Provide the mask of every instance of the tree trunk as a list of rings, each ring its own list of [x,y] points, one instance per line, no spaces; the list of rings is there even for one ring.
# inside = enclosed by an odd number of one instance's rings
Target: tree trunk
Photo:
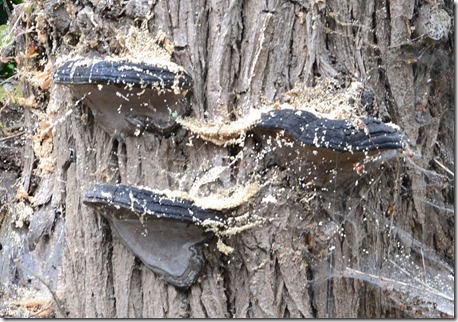
[[[179,127],[171,137],[148,133],[119,140],[111,138],[99,125],[86,105],[78,104],[67,87],[56,84],[40,88],[30,80],[25,86],[35,94],[38,107],[27,112],[26,121],[36,140],[30,143],[20,180],[31,199],[11,203],[1,225],[1,272],[12,295],[12,286],[41,288],[44,295],[48,291],[38,277],[48,285],[56,300],[56,317],[274,317],[370,317],[453,316],[454,218],[454,154],[453,51],[452,2],[385,1],[381,0],[353,1],[156,1],[130,0],[123,3],[103,0],[78,2],[49,0],[37,2],[27,17],[29,26],[36,27],[27,37],[37,46],[37,54],[54,69],[71,56],[88,56],[92,51],[108,56],[123,55],[128,39],[122,38],[130,27],[146,28],[152,40],[159,35],[166,35],[159,45],[173,44],[172,59],[193,77],[192,118],[219,124],[241,119],[254,107],[291,103],[295,96],[318,93],[314,99],[326,98],[326,90],[347,94],[355,84],[361,84],[363,93],[374,95],[376,103],[362,112],[396,124],[409,140],[408,148],[382,164],[364,172],[333,173],[332,182],[318,187],[268,155],[257,161],[256,138],[247,137],[243,143],[245,159],[231,166],[241,147],[215,145]],[[201,178],[217,167],[223,168],[216,181],[200,186],[199,197],[233,188],[242,189],[251,178],[261,183],[259,193],[226,214],[231,217],[246,215],[254,226],[237,234],[212,238],[202,246],[206,263],[197,282],[187,289],[176,288],[150,270],[122,244],[107,220],[96,211],[82,203],[84,194],[94,183],[116,182],[159,190],[176,190],[189,193]],[[257,173],[243,171],[243,164],[258,162]],[[321,105],[338,112],[335,102],[322,101]],[[234,252],[223,254],[218,238]],[[322,93],[313,91],[327,81]],[[33,209],[29,215],[21,215],[25,209]],[[11,241],[13,232],[20,244]]]

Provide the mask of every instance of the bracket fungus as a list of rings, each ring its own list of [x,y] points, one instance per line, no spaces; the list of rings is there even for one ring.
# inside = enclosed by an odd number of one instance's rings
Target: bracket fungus
[[[54,74],[55,83],[69,87],[74,97],[80,100],[91,109],[97,121],[111,136],[122,139],[128,136],[139,135],[144,131],[154,132],[163,135],[169,135],[176,127],[176,117],[190,114],[190,104],[189,99],[192,86],[192,79],[181,67],[170,62],[158,64],[142,62],[134,62],[121,58],[77,58],[65,62],[58,67]]]
[[[360,152],[387,149],[398,149],[403,147],[403,138],[401,133],[393,127],[373,118],[365,118],[357,119],[353,122],[346,120],[338,120],[319,117],[310,112],[290,109],[276,110],[267,113],[263,113],[260,120],[255,126],[255,130],[285,130],[295,139],[304,145],[320,147],[341,152]]]
[[[395,127],[373,118],[365,118],[357,119],[353,122],[346,120],[338,120],[319,117],[312,113],[304,110],[282,109],[259,113],[254,113],[254,116],[249,116],[244,120],[223,124],[207,124],[188,118],[180,119],[179,123],[186,128],[197,134],[202,138],[218,145],[223,145],[245,132],[266,133],[285,131],[302,145],[319,147],[341,152],[360,152],[387,149],[401,149],[404,144],[404,137]]]
[[[374,118],[357,118],[353,121],[330,119],[318,116],[308,111],[289,109],[279,109],[267,111],[254,111],[245,118],[238,121],[222,124],[210,124],[188,118],[181,118],[177,121],[184,127],[204,139],[219,145],[233,144],[244,133],[251,133],[256,137],[260,138],[264,156],[272,159],[274,163],[279,164],[294,171],[295,175],[303,177],[307,180],[313,180],[317,185],[324,186],[331,180],[336,183],[336,172],[339,173],[338,180],[343,182],[355,173],[359,174],[364,164],[375,161],[385,161],[395,156],[398,149],[402,149],[405,145],[405,137],[396,126],[384,123]]]
[[[123,244],[131,251],[149,268],[168,282],[180,288],[186,288],[192,285],[201,273],[204,262],[201,245],[210,236],[206,232],[204,226],[214,224],[218,225],[225,224],[220,212],[199,208],[188,200],[177,198],[169,198],[165,194],[147,189],[128,185],[114,184],[98,184],[87,190],[82,203],[95,209],[109,221],[112,228],[118,235]]]

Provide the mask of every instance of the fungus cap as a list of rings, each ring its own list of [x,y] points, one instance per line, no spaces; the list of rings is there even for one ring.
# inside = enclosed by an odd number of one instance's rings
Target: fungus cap
[[[204,258],[202,254],[201,245],[209,236],[201,224],[205,221],[213,221],[219,223],[224,223],[221,214],[218,212],[199,208],[189,201],[181,199],[171,199],[161,194],[148,189],[118,184],[98,184],[87,190],[82,203],[95,209],[109,221],[113,230],[117,233],[124,245],[148,267],[166,281],[178,287],[186,288],[192,285],[200,274],[204,263]]]
[[[176,127],[176,117],[190,114],[190,105],[189,98],[192,86],[192,79],[182,68],[175,64],[156,64],[141,62],[134,62],[121,58],[108,58],[104,59],[98,58],[79,58],[66,61],[57,68],[54,74],[54,81],[69,88],[76,99],[80,100],[91,109],[98,123],[112,136],[123,139],[127,136],[139,135],[145,131],[155,132],[162,135],[169,135]]]

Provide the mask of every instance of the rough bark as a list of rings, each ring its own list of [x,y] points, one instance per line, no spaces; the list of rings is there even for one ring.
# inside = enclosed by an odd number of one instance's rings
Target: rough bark
[[[107,182],[147,186],[152,189],[191,191],[196,181],[214,167],[227,166],[238,149],[215,145],[196,138],[182,128],[169,138],[150,133],[117,142],[96,124],[88,107],[77,105],[69,90],[54,83],[47,92],[34,87],[41,95],[40,108],[52,121],[52,171],[37,171],[38,188],[32,189],[27,182],[31,172],[24,161],[24,187],[34,201],[28,206],[34,211],[25,219],[37,229],[18,225],[20,208],[10,205],[1,225],[2,261],[1,276],[9,276],[3,287],[33,284],[46,290],[36,277],[48,278],[48,285],[58,299],[57,316],[85,317],[390,317],[448,315],[453,304],[453,276],[454,250],[454,176],[448,170],[454,170],[453,27],[437,40],[417,34],[428,15],[421,12],[431,10],[426,2],[369,0],[365,1],[154,1],[132,0],[120,3],[106,0],[93,0],[80,2],[47,0],[37,2],[29,18],[37,28],[31,35],[47,61],[54,66],[58,60],[77,51],[84,56],[90,51],[113,55],[121,53],[123,46],[118,35],[120,31],[146,23],[152,39],[161,31],[174,45],[172,60],[183,67],[193,78],[192,117],[213,122],[225,122],[241,118],[251,108],[267,101],[273,104],[284,99],[283,95],[301,82],[313,87],[317,76],[336,79],[344,89],[353,81],[360,81],[375,94],[377,105],[375,116],[398,125],[409,139],[409,151],[363,175],[354,174],[343,183],[338,180],[322,189],[308,185],[290,169],[281,167],[261,174],[262,187],[256,196],[236,209],[234,214],[258,216],[268,220],[223,241],[235,250],[227,256],[218,250],[216,237],[203,250],[207,262],[198,282],[184,291],[161,280],[124,247],[103,217],[83,203],[84,192],[94,183]],[[215,183],[202,187],[201,194],[243,185],[249,176],[240,165],[222,172]],[[408,287],[401,287],[393,281],[422,286],[443,295],[438,298]],[[439,9],[452,17],[452,2],[446,1]],[[277,166],[266,157],[260,164],[268,171]],[[245,147],[256,153],[254,138],[246,138]],[[27,119],[29,128],[36,133],[36,117]],[[12,231],[18,237],[11,243]],[[436,306],[426,303],[429,298]]]

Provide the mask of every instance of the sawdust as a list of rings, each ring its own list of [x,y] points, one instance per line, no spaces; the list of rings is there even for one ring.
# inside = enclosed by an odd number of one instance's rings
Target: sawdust
[[[48,111],[45,113],[38,111],[34,114],[36,114],[39,120],[39,125],[35,132],[31,137],[32,144],[35,156],[36,156],[39,162],[37,168],[34,170],[34,174],[41,177],[48,173],[52,173],[55,169],[55,161],[52,156],[53,148],[53,134],[52,130],[54,126],[53,121],[54,117],[52,112]]]
[[[246,203],[259,192],[260,188],[260,184],[256,183],[249,183],[245,185],[241,186],[236,186],[228,190],[224,190],[221,192],[215,193],[207,197],[199,197],[191,196],[196,206],[206,209],[219,210],[225,210],[234,208]]]
[[[361,92],[364,88],[364,84],[360,82],[354,81],[347,87],[342,85],[341,82],[333,78],[316,77],[315,82],[315,86],[309,87],[302,83],[297,84],[293,89],[283,94],[286,103],[280,105],[281,109],[290,108],[309,111],[317,115],[331,119],[351,119],[358,117],[366,116],[366,112],[360,101]]]
[[[177,118],[177,123],[178,123],[185,128],[198,135],[201,139],[212,142],[214,144],[221,146],[226,144],[248,130],[259,121],[259,120],[263,111],[264,113],[268,109],[251,109],[249,113],[243,118],[236,121],[216,124],[213,122],[208,122],[198,119],[190,117],[182,118]]]
[[[49,90],[52,82],[52,63],[48,62],[44,67],[43,71],[31,71],[27,73],[27,78],[28,80],[35,88],[39,88],[40,90],[45,91]]]
[[[32,201],[32,197],[30,197],[28,193],[23,185],[24,184],[19,184],[15,195],[13,199],[15,201],[19,201],[26,200],[30,202]]]
[[[264,218],[251,214],[248,212],[241,215],[228,218],[225,225],[220,222],[210,221],[212,220],[206,220],[201,223],[207,232],[212,232],[216,236],[217,240],[217,249],[222,253],[226,255],[233,253],[235,249],[225,243],[226,239],[258,226],[268,221]]]
[[[217,243],[217,249],[222,253],[226,255],[230,255],[234,250],[234,248],[227,245],[220,239],[222,238],[218,238]]]
[[[152,36],[147,29],[137,28],[132,26],[126,31],[120,31],[118,34],[118,39],[123,49],[118,58],[126,58],[135,63],[153,63],[158,66],[166,68],[176,73],[183,71],[182,67],[172,62],[171,58],[174,48],[173,43],[167,39],[166,35],[161,30],[154,36]],[[113,57],[112,59],[117,59]]]

